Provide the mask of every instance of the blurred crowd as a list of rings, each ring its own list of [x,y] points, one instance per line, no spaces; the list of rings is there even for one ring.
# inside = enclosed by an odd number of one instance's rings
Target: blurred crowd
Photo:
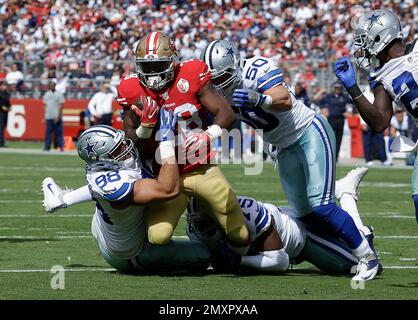
[[[390,8],[400,16],[405,36],[409,39],[416,37],[418,32],[418,0],[341,1],[337,0],[272,0],[268,1],[228,0],[178,1],[144,0],[131,1],[115,0],[86,0],[82,1],[44,0],[0,0],[0,79],[6,79],[8,84],[17,85],[17,94],[25,95],[27,91],[33,96],[41,95],[48,84],[48,79],[56,79],[57,89],[68,95],[74,93],[76,98],[82,98],[98,88],[107,80],[116,85],[122,76],[134,70],[132,62],[132,50],[137,40],[152,30],[161,30],[174,38],[177,47],[184,59],[198,57],[203,47],[213,39],[229,39],[238,43],[243,56],[262,55],[273,58],[281,63],[292,77],[292,81],[304,82],[310,89],[320,87],[329,77],[329,63],[341,56],[349,53],[352,39],[350,21],[361,9]]]

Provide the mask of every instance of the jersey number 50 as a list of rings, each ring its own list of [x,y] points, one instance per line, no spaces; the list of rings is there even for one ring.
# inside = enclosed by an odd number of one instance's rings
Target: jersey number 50
[[[268,61],[264,59],[260,58],[258,59],[256,59],[248,69],[245,75],[245,79],[250,80],[254,80],[257,74],[259,68],[268,63]]]

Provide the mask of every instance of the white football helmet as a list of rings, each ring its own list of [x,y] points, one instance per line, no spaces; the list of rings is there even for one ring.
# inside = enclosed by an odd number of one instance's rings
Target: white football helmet
[[[77,144],[77,149],[79,157],[85,161],[89,170],[99,170],[120,169],[124,168],[137,169],[139,159],[138,152],[131,139],[125,139],[125,134],[122,130],[118,130],[106,125],[97,125],[89,128],[80,135]]]
[[[223,237],[223,233],[217,224],[209,217],[199,212],[197,200],[195,198],[191,198],[188,205],[187,210],[187,214],[186,218],[188,225],[186,231],[188,236],[190,240],[196,240],[200,241],[204,243],[211,249],[215,249],[220,245],[220,241]]]
[[[354,56],[359,67],[366,70],[370,65],[376,68],[380,66],[380,62],[376,55],[383,51],[394,39],[402,39],[403,35],[401,30],[401,26],[399,21],[395,14],[388,10],[372,10],[364,14],[355,21],[354,39]]]
[[[212,75],[212,83],[217,89],[221,89],[228,95],[242,83],[242,60],[238,48],[233,42],[225,40],[216,40],[207,45],[202,52],[201,59],[207,64]]]

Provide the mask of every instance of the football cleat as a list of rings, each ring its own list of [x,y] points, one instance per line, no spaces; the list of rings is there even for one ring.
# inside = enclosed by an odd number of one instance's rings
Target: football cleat
[[[380,266],[379,260],[375,254],[371,254],[365,258],[361,259],[358,264],[356,274],[352,279],[352,280],[357,281],[368,281],[374,279],[378,273],[379,269],[379,264]]]
[[[380,258],[379,257],[375,249],[373,241],[374,237],[374,228],[371,226],[365,226],[365,228],[366,230],[361,230],[361,231],[364,235],[370,247],[376,256],[376,257]],[[381,274],[383,271],[384,270],[382,265],[379,260],[379,265],[377,275]],[[366,232],[364,231],[368,230],[368,232]]]
[[[43,204],[44,208],[47,213],[51,213],[60,208],[66,208],[67,206],[63,199],[63,195],[70,190],[63,191],[55,182],[51,177],[48,177],[43,180],[42,185],[42,189],[44,196]]]
[[[339,201],[343,194],[347,193],[353,196],[358,201],[358,195],[357,190],[360,183],[368,171],[368,168],[363,167],[359,167],[352,170],[344,177],[336,181],[335,191],[335,195]]]

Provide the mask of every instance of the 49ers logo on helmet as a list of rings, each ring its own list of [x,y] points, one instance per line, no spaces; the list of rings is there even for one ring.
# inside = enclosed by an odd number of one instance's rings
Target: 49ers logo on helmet
[[[169,49],[174,52],[178,51],[177,50],[175,45],[173,41],[170,39],[169,44]]]
[[[182,93],[186,93],[189,89],[189,82],[185,79],[181,78],[177,83],[177,87],[180,92]]]

